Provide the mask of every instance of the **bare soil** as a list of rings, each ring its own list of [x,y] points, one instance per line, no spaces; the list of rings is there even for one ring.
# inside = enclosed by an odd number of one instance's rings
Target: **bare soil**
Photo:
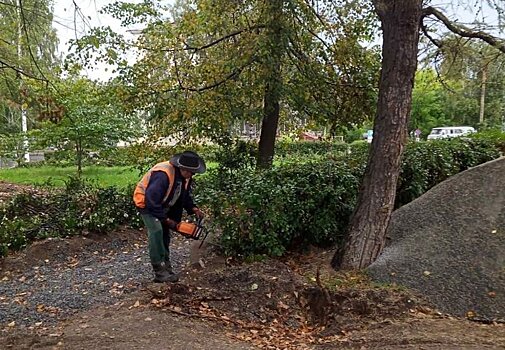
[[[364,275],[335,273],[327,263],[330,259],[332,251],[315,251],[311,254],[294,256],[281,260],[270,260],[245,264],[218,256],[208,247],[198,253],[197,263],[184,269],[180,282],[175,284],[149,284],[144,288],[125,295],[121,302],[111,306],[101,306],[83,312],[50,326],[21,327],[5,325],[0,335],[0,341],[6,348],[19,349],[253,349],[332,349],[336,347],[344,349],[505,349],[505,326],[498,324],[481,324],[444,315],[431,308],[419,297],[404,290],[381,286],[372,286]],[[4,260],[1,274],[22,274],[24,269],[41,261],[61,259],[60,239],[35,243],[25,252],[13,255]],[[105,243],[109,240],[138,240],[138,231],[126,230],[95,239],[76,237],[68,240],[66,253],[71,254],[85,250],[90,241]]]
[[[180,282],[175,284],[161,284],[149,283],[143,287],[125,294],[122,300],[114,305],[104,305],[83,311],[49,326],[36,324],[26,327],[6,324],[1,319],[0,345],[8,349],[217,349],[419,349],[505,349],[505,326],[501,324],[483,324],[445,315],[432,308],[422,297],[403,289],[373,285],[365,275],[336,272],[328,265],[333,251],[314,250],[310,253],[249,263],[244,263],[221,257],[207,244],[200,250],[196,241],[191,250],[192,263],[184,267]],[[65,260],[60,246],[65,243],[64,253],[70,258],[100,244],[107,244],[119,240],[139,249],[145,249],[145,242],[137,230],[122,229],[102,237],[75,237],[65,240],[48,240],[35,243],[24,251],[7,257],[0,266],[0,277],[21,275],[34,264],[44,261]],[[180,237],[174,241],[174,249],[183,249],[188,243]]]

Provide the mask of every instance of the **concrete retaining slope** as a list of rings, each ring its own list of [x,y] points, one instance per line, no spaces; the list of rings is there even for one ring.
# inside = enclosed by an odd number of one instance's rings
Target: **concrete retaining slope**
[[[479,318],[498,320],[505,320],[505,157],[470,169],[454,176],[436,186],[419,198],[394,212],[387,232],[388,240],[386,247],[376,262],[367,268],[373,280],[385,283],[395,283],[418,292],[442,311],[457,316],[466,316],[468,312],[473,312]]]

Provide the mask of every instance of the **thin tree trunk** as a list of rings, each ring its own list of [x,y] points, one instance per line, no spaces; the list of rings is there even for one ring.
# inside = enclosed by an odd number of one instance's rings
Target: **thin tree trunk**
[[[82,170],[82,165],[83,151],[81,143],[79,139],[76,143],[76,154],[77,172],[77,177],[80,178],[81,178]]]
[[[479,124],[483,124],[484,123],[485,103],[486,90],[487,78],[487,74],[488,66],[487,64],[482,68],[481,85],[480,105],[479,118]]]
[[[280,111],[279,103],[282,86],[282,82],[280,74],[281,66],[281,61],[284,50],[282,35],[282,16],[284,0],[271,0],[268,2],[268,16],[270,16],[270,23],[268,27],[268,50],[270,54],[265,65],[266,78],[263,111],[263,115],[259,145],[257,168],[262,169],[270,168],[272,164],[273,158]]]
[[[22,75],[18,73],[19,82],[20,100],[21,127],[23,135],[23,145],[24,159],[26,162],[30,162],[29,146],[28,142],[27,133],[27,114],[25,102],[26,100],[24,84]],[[18,12],[18,36],[17,51],[20,68],[21,67],[22,53],[22,46],[23,28],[24,22],[22,16],[22,7],[21,0],[17,0]]]
[[[418,45],[422,0],[377,0],[373,3],[382,23],[383,39],[383,54],[377,113],[375,118],[373,139],[364,178],[361,185],[356,209],[351,220],[345,245],[334,256],[332,264],[335,268],[350,269],[361,269],[372,263],[383,249],[386,231],[393,209],[402,155],[408,136],[407,127],[411,106],[412,92],[417,62]]]

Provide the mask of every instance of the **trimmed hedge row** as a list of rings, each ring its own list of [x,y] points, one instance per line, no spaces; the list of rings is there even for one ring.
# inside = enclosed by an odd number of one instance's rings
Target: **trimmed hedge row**
[[[346,151],[334,154],[321,152],[319,156],[307,156],[289,157],[289,161],[281,162],[268,171],[256,172],[250,168],[236,172],[215,170],[202,179],[197,194],[200,200],[212,213],[214,225],[221,231],[221,244],[226,254],[249,256],[261,254],[280,256],[287,250],[306,247],[310,245],[327,246],[340,244],[356,202],[358,185],[363,175],[368,152],[368,145],[358,143]],[[447,178],[470,167],[498,158],[500,154],[493,140],[477,139],[458,139],[447,141],[409,143],[402,164],[397,195],[397,207],[406,204]]]
[[[408,145],[402,160],[402,167],[398,184],[396,200],[396,208],[408,203],[421,195],[437,184],[454,175],[469,168],[500,157],[501,152],[495,141],[491,139],[477,138],[457,138],[452,140],[439,140],[419,143],[413,142]]]
[[[286,250],[303,248],[309,245],[328,246],[339,244],[343,237],[356,201],[358,185],[364,173],[369,147],[367,143],[357,143],[350,146],[338,144],[333,148],[324,143],[313,143],[308,147],[305,142],[302,146],[288,145],[295,155],[277,157],[271,170],[259,172],[254,170],[255,148],[249,143],[239,142],[235,147],[213,154],[220,166],[197,178],[198,185],[195,193],[198,203],[206,207],[216,231],[221,233],[220,242],[226,254],[249,256],[266,254],[276,256],[284,254]],[[89,232],[104,233],[124,224],[140,227],[140,219],[131,201],[133,186],[125,188],[99,188],[92,184],[70,179],[64,190],[50,194],[20,194],[0,210],[0,257],[10,250],[20,249],[33,240],[56,236],[61,237]],[[450,176],[471,167],[499,157],[503,138],[475,138],[413,143],[408,145],[403,159],[397,194],[397,207],[406,204]],[[309,154],[308,148],[316,149],[318,144],[322,148]]]

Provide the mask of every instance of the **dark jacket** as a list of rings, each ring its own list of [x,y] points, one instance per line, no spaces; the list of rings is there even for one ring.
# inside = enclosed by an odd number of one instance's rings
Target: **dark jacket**
[[[146,208],[137,208],[141,214],[149,214],[163,221],[168,218],[179,222],[181,221],[183,209],[185,209],[189,214],[193,214],[193,208],[196,207],[194,204],[191,191],[192,185],[192,180],[191,178],[187,189],[184,185],[186,180],[181,174],[179,168],[175,167],[175,182],[167,199],[164,203],[163,198],[169,187],[169,180],[167,175],[162,171],[156,171],[152,173],[145,194]],[[180,186],[180,195],[176,202],[171,207],[169,205],[178,189]]]

